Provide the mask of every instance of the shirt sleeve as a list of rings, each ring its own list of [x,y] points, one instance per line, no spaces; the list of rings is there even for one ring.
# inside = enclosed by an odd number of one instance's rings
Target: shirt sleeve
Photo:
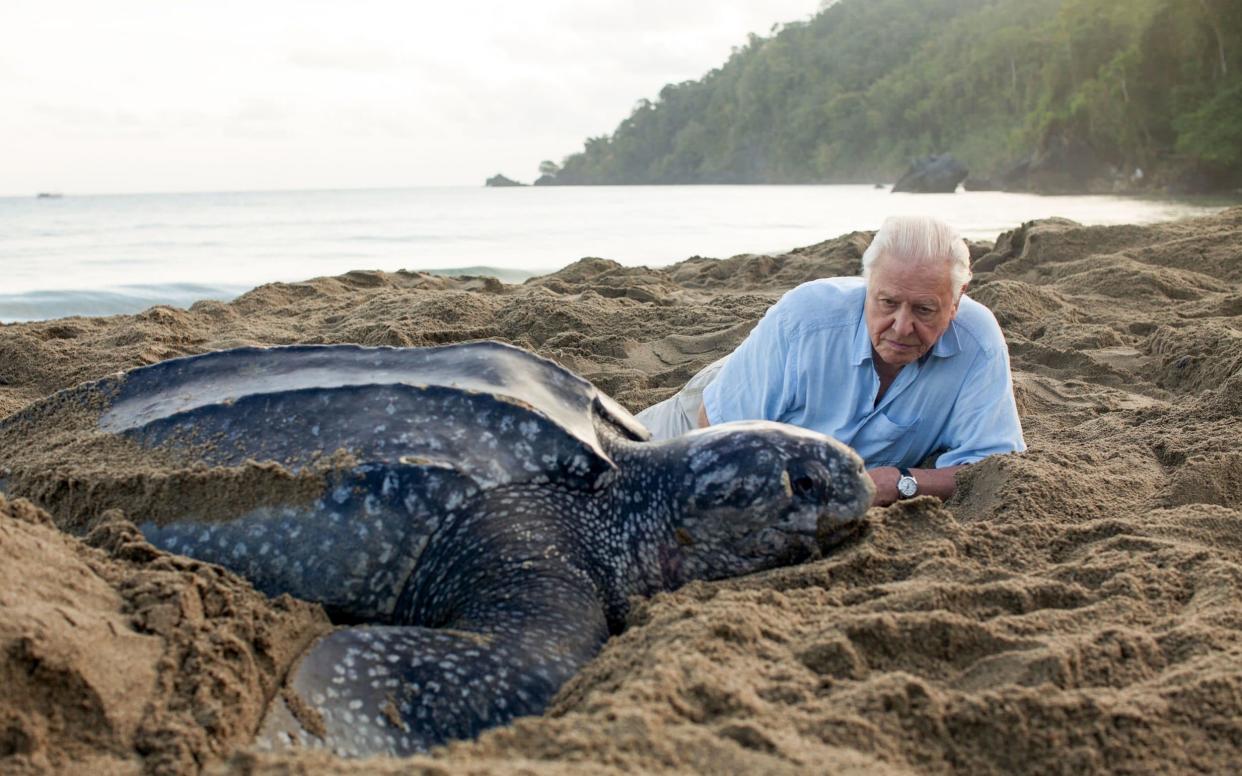
[[[709,422],[713,424],[739,420],[780,420],[793,400],[796,387],[796,354],[785,326],[784,306],[787,297],[773,305],[741,344],[730,356],[718,375],[704,391],[703,399]]]
[[[1026,447],[1014,397],[1008,353],[1002,338],[999,347],[979,352],[961,387],[941,440],[946,451],[936,459],[937,468],[973,463],[995,454],[1024,451]]]

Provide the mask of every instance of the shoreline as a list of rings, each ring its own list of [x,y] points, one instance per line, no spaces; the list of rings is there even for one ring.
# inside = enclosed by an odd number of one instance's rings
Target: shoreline
[[[320,753],[264,754],[244,750],[257,719],[298,650],[328,626],[318,606],[266,599],[226,572],[152,550],[114,513],[86,538],[63,533],[48,514],[0,497],[0,770],[194,771],[204,762],[221,772],[396,773],[423,766],[452,773],[685,772],[990,772],[1227,771],[1242,764],[1242,616],[1242,485],[1242,206],[1200,218],[1143,225],[1081,226],[1057,219],[1031,222],[971,248],[977,275],[968,293],[994,310],[1008,341],[1029,450],[971,466],[949,503],[923,498],[872,511],[866,537],[825,559],[751,577],[691,586],[638,605],[626,630],[564,688],[548,713],[408,761],[374,760],[361,765]],[[207,301],[103,318],[70,318],[0,326],[0,417],[62,388],[126,368],[223,347],[310,342],[408,346],[491,338],[526,347],[581,373],[632,411],[668,396],[701,367],[732,349],[781,292],[815,276],[855,273],[869,234],[853,232],[778,255],[689,260],[653,270],[590,257],[517,285],[486,278],[366,271],[256,287],[229,302]]]
[[[690,256],[728,257],[740,252],[779,255],[837,234],[876,227],[891,212],[926,212],[952,223],[969,239],[994,241],[998,234],[1032,218],[1065,217],[1087,224],[1144,223],[1215,213],[1229,201],[1108,197],[1062,197],[962,192],[951,196],[894,194],[866,186],[672,187],[604,187],[517,196],[479,188],[430,190],[163,195],[7,203],[6,282],[0,292],[0,320],[47,320],[74,315],[135,314],[157,303],[187,307],[200,297],[224,300],[268,282],[295,282],[357,270],[463,272],[495,275],[506,282],[558,271],[583,256],[607,257],[624,265],[666,268]]]

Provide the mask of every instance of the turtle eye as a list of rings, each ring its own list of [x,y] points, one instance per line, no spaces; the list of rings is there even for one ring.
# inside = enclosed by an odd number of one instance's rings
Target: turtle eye
[[[831,498],[833,491],[833,486],[831,474],[823,464],[817,461],[804,459],[791,462],[788,471],[790,489],[793,495],[800,500],[814,502],[823,501]]]
[[[795,494],[801,496],[809,496],[813,494],[815,489],[815,484],[813,479],[808,476],[800,476],[792,479],[791,486]]]

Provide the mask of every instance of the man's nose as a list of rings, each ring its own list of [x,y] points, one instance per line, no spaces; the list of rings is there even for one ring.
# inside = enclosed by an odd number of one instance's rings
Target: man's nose
[[[909,336],[913,332],[914,324],[913,313],[904,307],[899,308],[896,314],[893,326],[897,335],[901,337]]]

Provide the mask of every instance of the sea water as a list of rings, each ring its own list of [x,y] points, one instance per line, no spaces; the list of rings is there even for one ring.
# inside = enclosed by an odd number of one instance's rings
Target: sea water
[[[509,282],[552,271],[589,255],[629,265],[663,266],[696,255],[724,258],[741,253],[776,253],[857,230],[873,230],[891,213],[927,213],[946,219],[971,239],[994,240],[999,233],[1028,220],[1059,215],[1086,224],[1144,223],[1211,213],[1230,202],[1099,196],[1052,197],[986,192],[927,195],[898,194],[868,186],[667,186],[506,188],[448,187],[394,189],[116,195],[0,198],[0,322],[133,312],[158,304],[186,306],[199,299],[226,300],[265,282],[301,280],[358,269],[451,271],[495,275]]]

